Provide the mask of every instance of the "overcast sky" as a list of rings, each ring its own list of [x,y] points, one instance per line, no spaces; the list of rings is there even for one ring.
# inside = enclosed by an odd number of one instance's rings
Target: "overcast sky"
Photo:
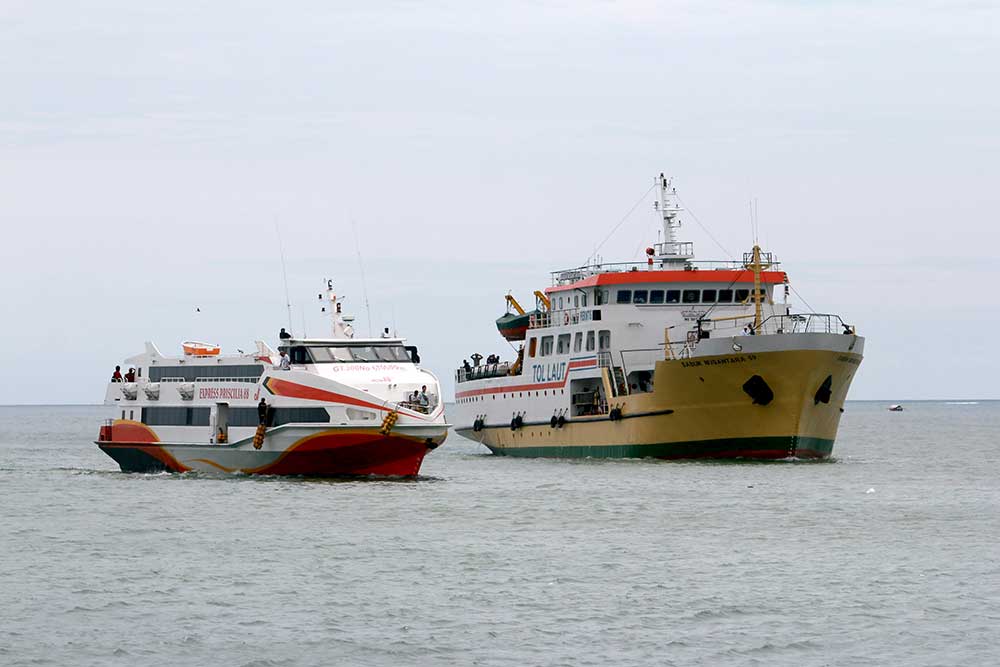
[[[0,6],[0,280],[5,374],[0,403],[100,402],[112,367],[151,339],[170,354],[188,337],[250,350],[254,337],[273,337],[287,319],[275,224],[282,230],[295,328],[321,334],[313,303],[325,277],[335,278],[364,334],[366,317],[352,221],[357,227],[374,327],[395,324],[452,392],[452,369],[471,352],[509,351],[493,326],[508,289],[530,301],[531,290],[548,285],[548,271],[582,263],[662,171],[674,175],[683,201],[726,250],[720,249],[687,214],[681,238],[693,241],[700,260],[740,255],[751,243],[747,202],[757,199],[762,242],[782,259],[796,289],[819,312],[839,312],[869,339],[851,399],[999,398],[1000,354],[992,344],[1000,322],[997,212],[1000,208],[1000,11],[991,2],[455,2],[174,2],[5,0]],[[607,261],[633,259],[656,235],[647,200],[601,250]]]

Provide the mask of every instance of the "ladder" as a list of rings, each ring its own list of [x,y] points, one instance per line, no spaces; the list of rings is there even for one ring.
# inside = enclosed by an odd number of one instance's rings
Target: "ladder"
[[[629,389],[622,366],[613,366],[613,371],[615,396],[624,395],[629,395]]]

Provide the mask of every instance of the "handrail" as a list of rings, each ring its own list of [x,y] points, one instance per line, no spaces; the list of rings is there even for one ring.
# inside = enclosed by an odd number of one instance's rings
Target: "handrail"
[[[700,326],[702,331],[710,331],[745,330],[749,326],[754,335],[770,335],[800,333],[855,333],[854,327],[846,324],[839,315],[822,313],[797,313],[789,314],[772,315],[764,319],[756,330],[738,319],[702,320]]]
[[[510,370],[512,366],[512,362],[500,362],[502,363],[474,366],[467,371],[464,367],[456,370],[456,382],[465,382],[473,380],[507,376],[511,374]]]
[[[684,271],[739,270],[746,270],[744,265],[740,262],[735,260],[689,260],[685,254],[681,256],[655,259],[652,265],[645,261],[598,263],[569,268],[550,272],[553,286],[569,284],[596,274],[605,273],[638,272],[661,269],[676,263],[678,259],[684,260]],[[772,262],[771,270],[779,270],[780,262]]]

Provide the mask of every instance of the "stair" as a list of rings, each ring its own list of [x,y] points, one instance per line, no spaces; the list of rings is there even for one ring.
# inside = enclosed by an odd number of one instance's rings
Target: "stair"
[[[614,380],[613,387],[615,396],[628,395],[629,393],[629,389],[622,366],[613,366],[613,376]]]

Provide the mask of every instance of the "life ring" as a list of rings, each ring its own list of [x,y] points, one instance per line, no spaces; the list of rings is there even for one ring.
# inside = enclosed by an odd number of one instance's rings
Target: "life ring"
[[[550,420],[550,427],[552,428],[556,428],[558,423],[558,421],[557,417],[553,415]]]

